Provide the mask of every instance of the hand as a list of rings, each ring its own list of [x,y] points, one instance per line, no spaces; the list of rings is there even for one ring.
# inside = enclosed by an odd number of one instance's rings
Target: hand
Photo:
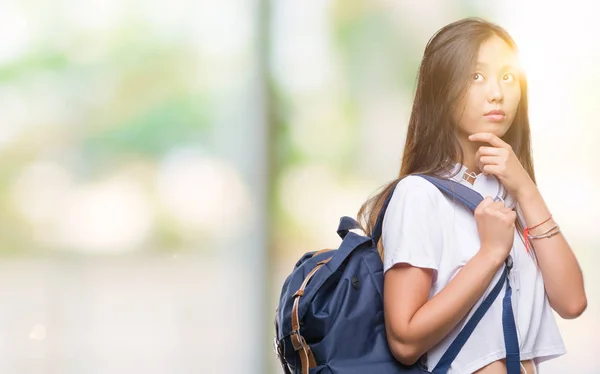
[[[484,252],[491,258],[500,261],[504,261],[512,248],[514,240],[514,235],[516,214],[512,209],[505,207],[504,203],[500,201],[496,202],[490,197],[486,197],[477,207],[474,213],[480,240],[481,247],[480,251]]]
[[[537,188],[527,172],[523,167],[512,149],[512,147],[497,136],[491,133],[477,133],[469,136],[469,141],[489,143],[491,147],[485,146],[481,146],[476,153],[475,157],[478,167],[484,175],[492,175],[496,176],[505,188],[514,196],[519,200],[526,192]]]

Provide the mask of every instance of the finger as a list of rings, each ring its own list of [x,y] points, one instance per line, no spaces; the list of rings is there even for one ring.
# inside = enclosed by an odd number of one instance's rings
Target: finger
[[[479,159],[479,163],[481,164],[480,169],[480,171],[483,167],[484,166],[490,164],[495,165],[499,164],[502,160],[500,157],[496,156],[481,156]]]
[[[492,198],[488,196],[489,197],[485,197],[480,203],[477,208],[477,210],[480,210],[488,207],[489,206],[494,203],[493,199]]]
[[[508,213],[503,215],[505,219],[508,219],[508,221],[514,224],[516,220],[516,213],[514,212],[510,212]]]
[[[496,147],[492,147],[482,146],[480,147],[479,147],[477,152],[476,154],[480,156],[501,156],[502,150]]]
[[[484,198],[485,206],[489,206],[494,204],[493,198],[489,196],[487,196]]]
[[[499,150],[498,148],[486,147],[480,147],[478,151],[476,153],[475,158],[477,167],[483,174],[487,176],[489,174],[483,170],[483,166],[486,164],[490,163],[494,164],[499,163],[499,159],[495,160],[489,157],[499,157],[495,155]],[[483,149],[481,148],[486,148],[490,150],[496,150],[495,152],[493,151],[487,152],[487,154],[491,154],[493,156],[489,156],[479,151]]]
[[[488,211],[493,212],[498,212],[505,207],[503,202],[494,202],[492,199],[492,203],[485,206],[483,208]],[[491,199],[490,197],[486,197],[486,198],[490,198]]]
[[[501,139],[495,135],[491,133],[476,133],[471,135],[467,138],[471,141],[476,142],[485,142],[491,144],[493,147],[506,148],[510,146]]]
[[[488,210],[489,214],[500,219],[507,219],[506,215],[503,213],[497,210]]]
[[[492,175],[499,176],[502,172],[504,166],[499,164],[485,164],[481,169],[481,171]]]

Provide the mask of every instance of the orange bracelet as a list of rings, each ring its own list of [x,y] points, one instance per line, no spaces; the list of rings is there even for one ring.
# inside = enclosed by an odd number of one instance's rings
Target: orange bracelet
[[[525,228],[523,233],[525,241],[526,249],[527,253],[530,250],[529,231],[538,227],[549,221],[551,218],[552,220],[552,215],[550,215],[550,217],[544,221],[532,227]]]
[[[551,219],[552,219],[552,215],[550,215],[550,217],[544,221],[540,223],[539,224],[532,227],[528,228],[528,230],[531,230],[536,228],[547,222]]]

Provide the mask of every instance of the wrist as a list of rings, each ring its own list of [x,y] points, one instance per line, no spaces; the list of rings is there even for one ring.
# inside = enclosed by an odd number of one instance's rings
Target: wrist
[[[532,182],[532,183],[528,185],[523,187],[519,190],[518,191],[515,197],[519,203],[522,203],[523,201],[527,201],[539,194],[539,191],[536,185]]]
[[[482,246],[476,256],[480,259],[478,260],[482,262],[488,267],[495,271],[501,267],[504,262],[506,258],[501,258],[498,255],[494,254],[495,250],[491,250],[487,249]]]

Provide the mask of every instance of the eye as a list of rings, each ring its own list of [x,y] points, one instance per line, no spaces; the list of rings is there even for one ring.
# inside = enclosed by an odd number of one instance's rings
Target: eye
[[[472,77],[474,81],[482,81],[484,78],[482,74],[478,73],[474,73]]]
[[[502,77],[503,81],[510,82],[512,82],[516,80],[514,75],[510,73],[507,73]]]

